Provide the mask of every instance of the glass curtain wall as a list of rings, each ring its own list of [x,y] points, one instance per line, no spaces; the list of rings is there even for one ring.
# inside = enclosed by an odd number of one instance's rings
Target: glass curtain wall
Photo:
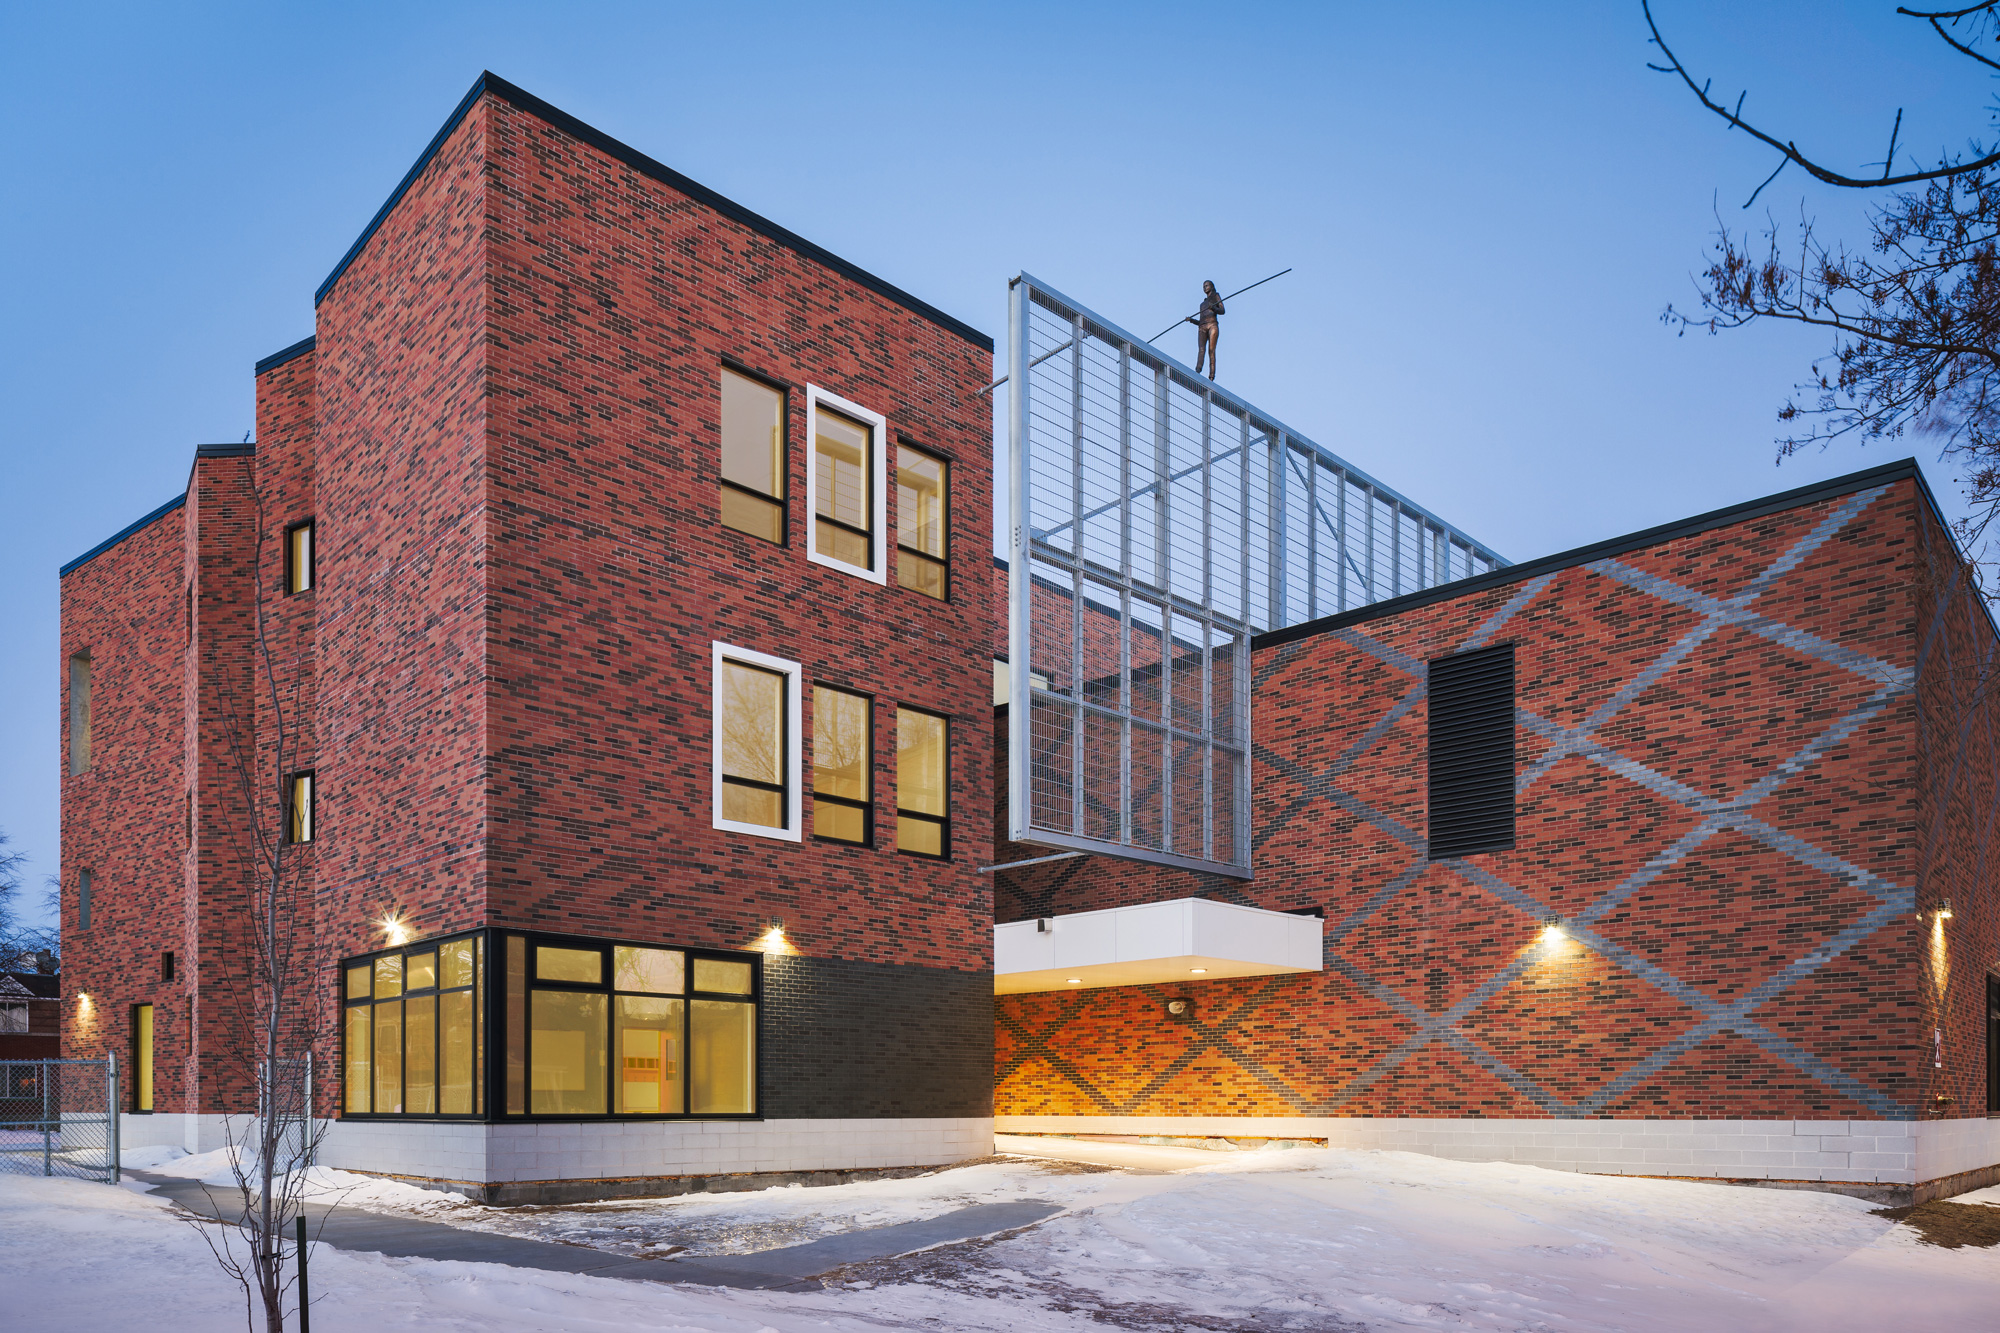
[[[695,1116],[756,1115],[760,955],[496,932],[496,1103],[492,1117],[485,1103],[487,935],[405,945],[401,949],[349,961],[343,969],[343,1093],[345,1115],[500,1118],[501,1117]]]

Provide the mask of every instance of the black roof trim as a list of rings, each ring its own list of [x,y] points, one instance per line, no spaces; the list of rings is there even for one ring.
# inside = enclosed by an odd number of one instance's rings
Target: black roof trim
[[[1925,499],[1944,520],[1915,460],[1905,459],[1586,546],[1499,569],[1253,637],[1252,651],[1274,647],[1362,622],[1396,614],[1442,600],[1453,599],[1667,541],[1909,477],[1915,478]]]
[[[59,577],[63,577],[99,555],[113,548],[166,515],[184,505],[186,497],[183,493],[126,527],[88,551],[59,568]]]
[[[847,277],[991,353],[995,345],[990,336],[619,141],[488,71],[479,77],[358,238],[314,294],[315,307],[325,297],[482,94],[490,92],[537,118],[792,250]]]
[[[311,335],[270,355],[257,361],[254,368],[254,373],[259,376],[288,362],[314,350],[316,343],[316,335]]]

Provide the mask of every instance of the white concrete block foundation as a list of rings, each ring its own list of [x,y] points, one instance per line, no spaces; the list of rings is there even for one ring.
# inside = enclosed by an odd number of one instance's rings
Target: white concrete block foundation
[[[1917,1121],[1666,1120],[1547,1119],[1539,1120],[1302,1117],[1102,1116],[1001,1115],[993,1123],[999,1133],[1181,1137],[1322,1139],[1330,1146],[1415,1152],[1454,1160],[1511,1162],[1586,1173],[1686,1177],[1762,1183],[1881,1188],[1843,1191],[1919,1200],[1945,1196],[2000,1181],[2000,1118]]]

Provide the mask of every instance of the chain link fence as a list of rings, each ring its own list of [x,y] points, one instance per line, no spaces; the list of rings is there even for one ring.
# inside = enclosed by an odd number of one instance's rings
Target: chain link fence
[[[89,1060],[0,1060],[0,1173],[62,1177],[116,1184],[118,1177],[117,1073],[114,1059]]]

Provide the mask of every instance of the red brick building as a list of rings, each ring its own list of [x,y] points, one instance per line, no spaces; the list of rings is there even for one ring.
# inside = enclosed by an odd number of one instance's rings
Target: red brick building
[[[989,1151],[992,1131],[1312,1139],[1600,1170],[1936,1192],[1999,1175],[2000,896],[1994,886],[1993,628],[1914,465],[1902,463],[1546,559],[1482,572],[1414,552],[1414,592],[1257,637],[1250,653],[1251,809],[1214,827],[1217,859],[1251,845],[1249,879],[1005,842],[1006,744],[990,744],[996,609],[988,337],[490,75],[480,80],[318,294],[315,336],[257,365],[257,443],[199,448],[185,493],[63,569],[65,1049],[131,1060],[125,1142],[214,1146],[221,1114],[251,1104],[239,1012],[255,884],[281,854],[299,966],[309,973],[324,1161],[520,1201],[750,1184],[787,1174],[932,1165]],[[1182,670],[1139,660],[1077,606],[1077,674]],[[1060,943],[1114,935],[1150,931],[1144,981],[1119,958],[1073,968]]]
[[[990,562],[983,559],[991,507],[987,336],[491,76],[481,79],[318,294],[315,336],[257,365],[257,444],[199,449],[187,493],[63,570],[67,1042],[70,1053],[127,1052],[140,1065],[124,1142],[212,1143],[218,1113],[243,1106],[250,1064],[233,1017],[263,838],[284,843],[303,957],[325,974],[318,1083],[330,1164],[457,1182],[501,1198],[684,1187],[690,1177],[938,1163],[987,1151],[990,1140],[990,820]]]
[[[1025,921],[1194,897],[1324,917],[1324,970],[1285,975],[1004,994],[998,1003],[996,1123],[1015,1131],[1292,1137],[1641,1174],[1838,1182],[1947,1192],[1995,1177],[2000,1156],[1990,992],[2000,964],[1993,628],[1914,465],[1902,463],[1262,635],[1254,644],[1255,876],[1250,882],[1094,857],[1001,874],[998,920]],[[1482,655],[1506,675],[1508,831],[1489,852],[1434,855],[1432,674]],[[999,861],[1037,855],[1016,844]]]

